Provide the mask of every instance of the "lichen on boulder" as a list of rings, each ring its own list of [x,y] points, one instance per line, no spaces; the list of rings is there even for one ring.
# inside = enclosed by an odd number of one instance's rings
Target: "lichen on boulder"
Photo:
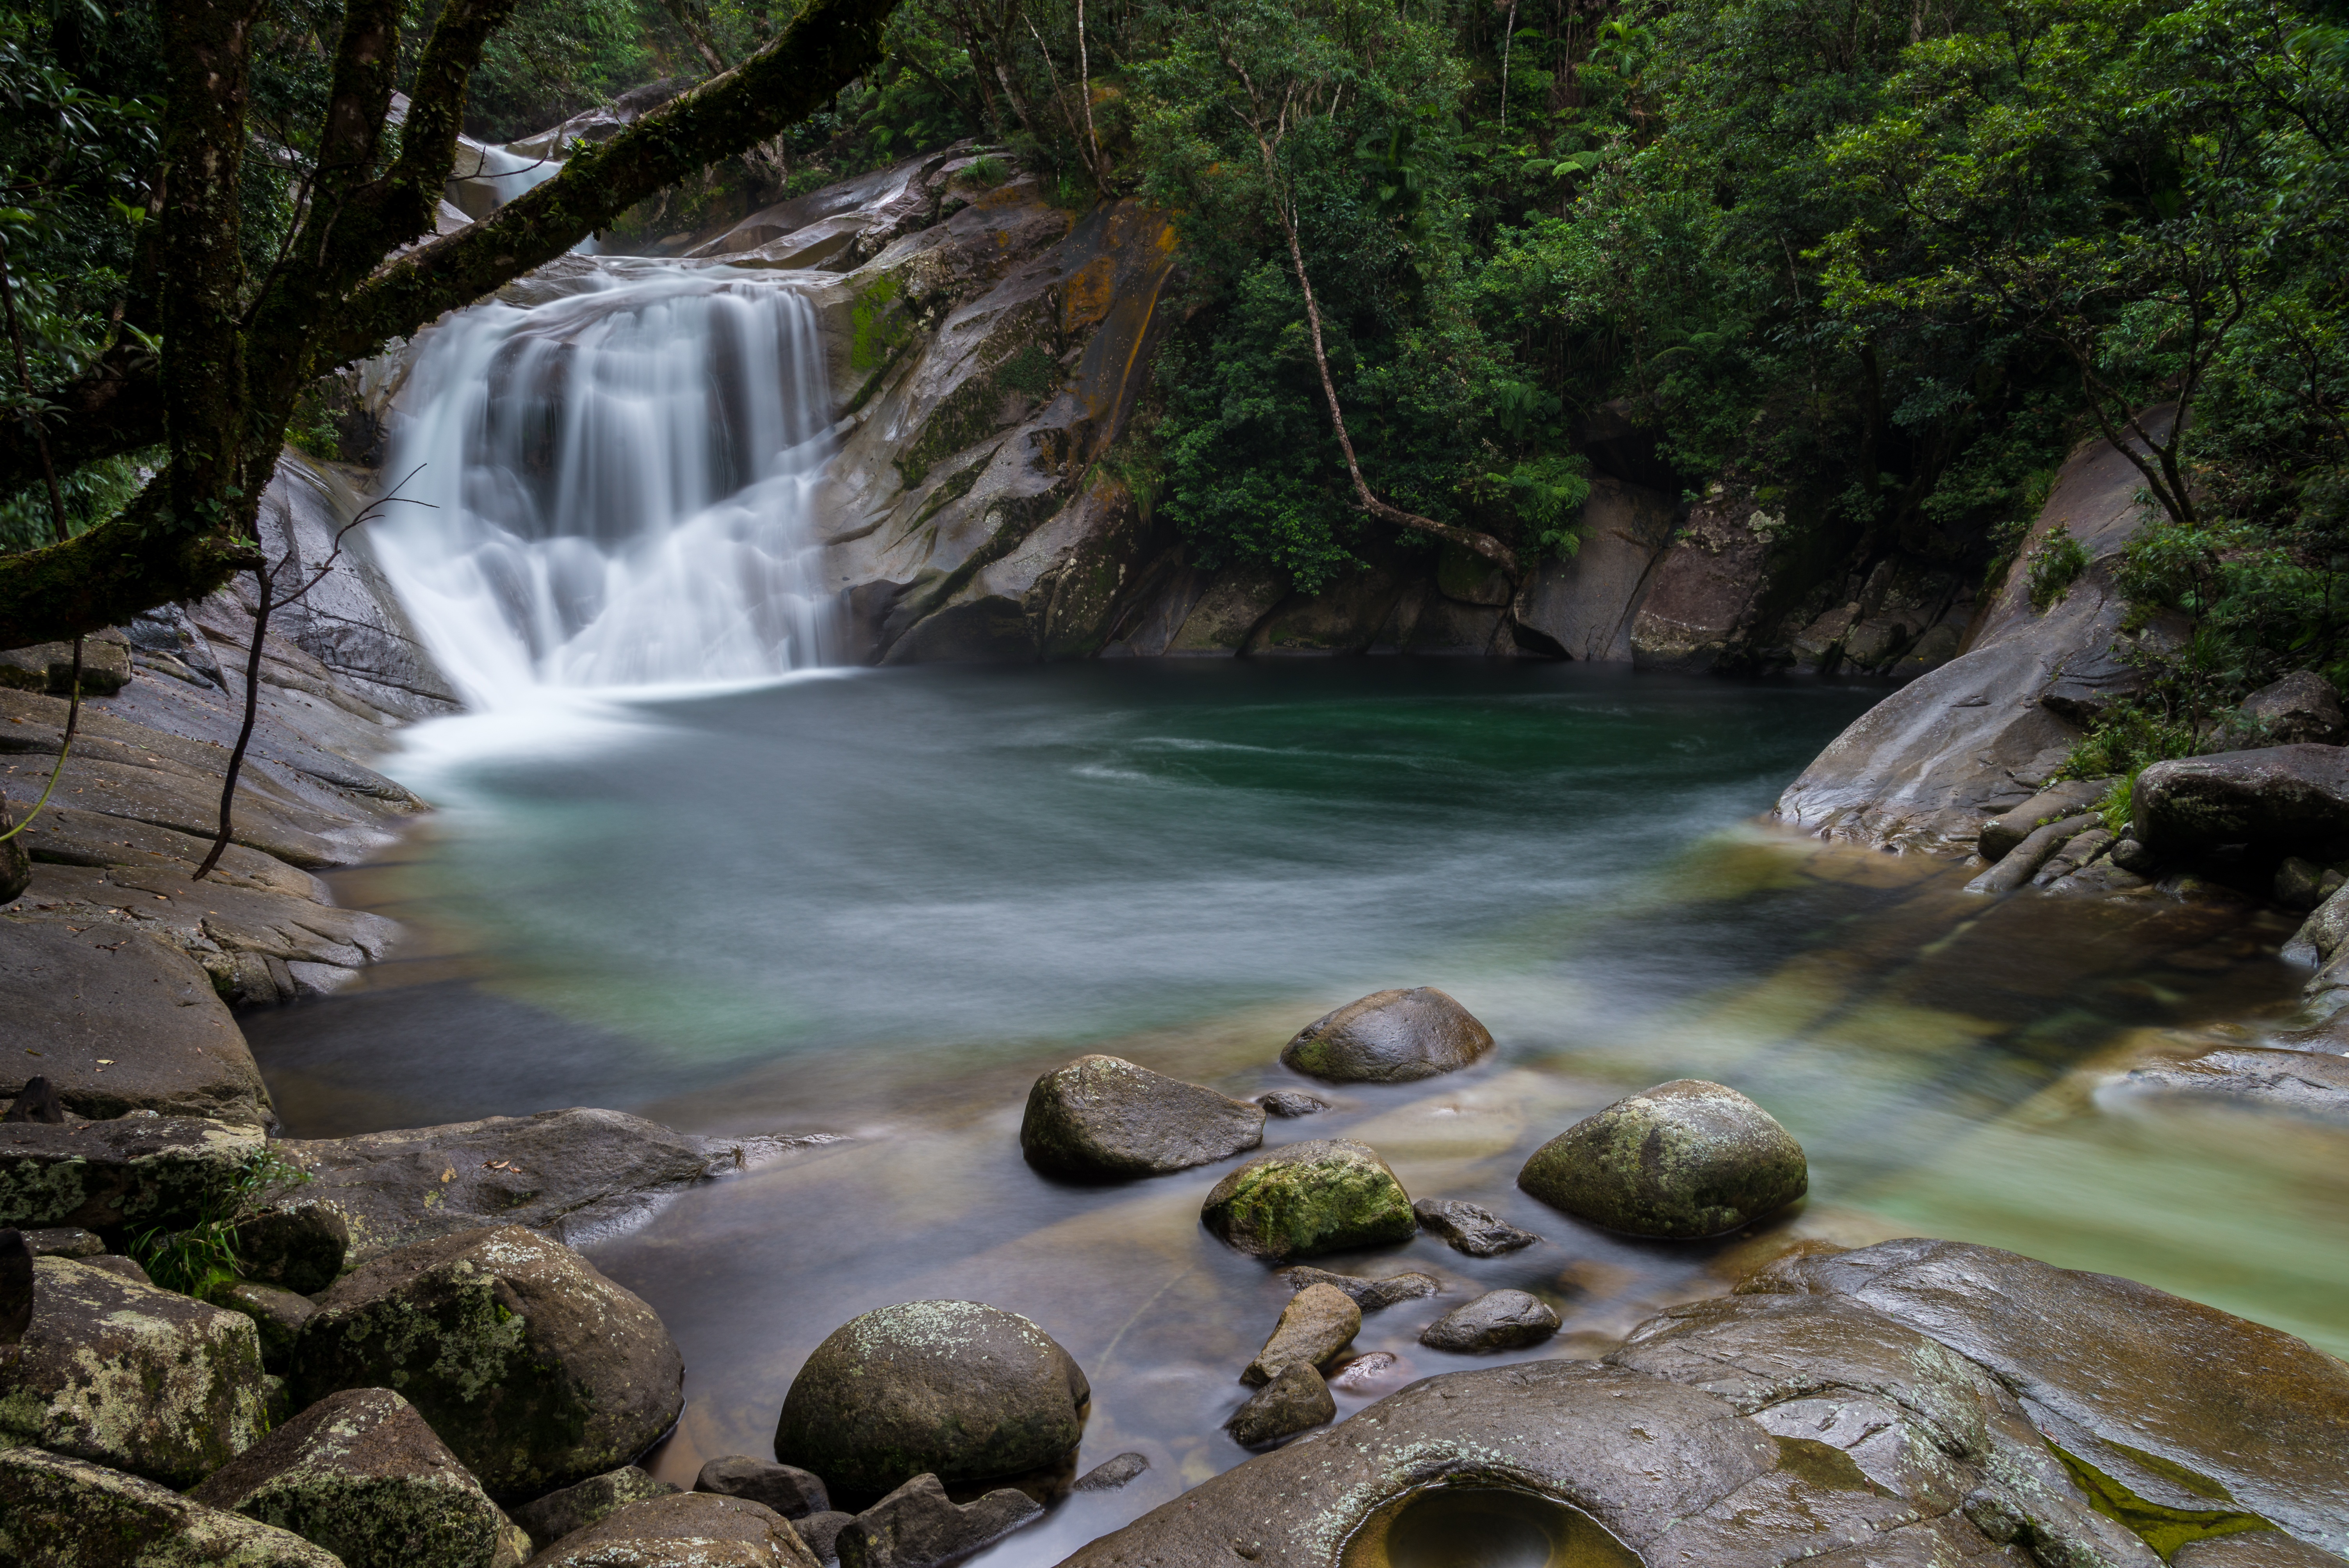
[[[335,1555],[286,1531],[231,1512],[216,1510],[144,1479],[67,1456],[25,1448],[0,1452],[0,1561],[30,1568],[346,1568]]]
[[[1392,1170],[1369,1146],[1349,1140],[1318,1140],[1293,1144],[1251,1161],[1226,1177],[1211,1191],[1202,1210],[1203,1223],[1224,1241],[1243,1252],[1271,1258],[1304,1257],[1339,1250],[1410,1241],[1419,1227],[1410,1199]]]
[[[391,1387],[403,1394],[495,1499],[535,1496],[627,1463],[668,1429],[681,1409],[682,1358],[663,1325],[643,1300],[607,1279],[574,1251],[518,1226],[460,1233],[398,1248],[348,1274],[325,1295],[296,1345],[291,1377],[298,1400],[308,1404],[345,1387]]]
[[[630,1504],[543,1548],[530,1560],[529,1568],[819,1568],[818,1562],[787,1521],[762,1505],[745,1500],[706,1492],[675,1492]]]
[[[255,1441],[265,1429],[268,1389],[254,1325],[246,1317],[71,1259],[36,1258],[33,1315],[0,1401],[0,1443],[29,1444],[180,1488],[193,1485]]]
[[[1690,1239],[1718,1235],[1786,1206],[1806,1191],[1807,1166],[1802,1149],[1779,1123],[1748,1098],[1721,1084],[1686,1079],[1666,1083],[1611,1104],[1551,1140],[1526,1160],[1517,1185],[1541,1202],[1606,1228],[1635,1235]]]
[[[192,1500],[275,1525],[334,1553],[348,1568],[481,1568],[492,1560],[504,1522],[499,1510],[409,1402],[387,1388],[342,1390],[309,1407],[191,1491]]]
[[[926,1472],[955,1484],[1014,1476],[1057,1462],[1076,1447],[1081,1429],[1079,1409],[1090,1398],[1090,1387],[1075,1362],[1051,1336],[1024,1317],[986,1305],[964,1301],[924,1301],[883,1307],[853,1319],[823,1340],[795,1377],[781,1408],[774,1443],[778,1460],[815,1472],[837,1494],[862,1501],[875,1498]]]

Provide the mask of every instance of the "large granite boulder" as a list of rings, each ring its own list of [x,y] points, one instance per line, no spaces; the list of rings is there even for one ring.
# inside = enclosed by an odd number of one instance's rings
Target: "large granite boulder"
[[[2132,837],[2157,854],[2182,854],[2223,844],[2249,844],[2278,848],[2319,847],[2349,839],[2349,750],[2328,745],[2301,744],[2157,762],[2137,775],[2132,798]]]
[[[36,1259],[33,1312],[0,1401],[0,1442],[29,1444],[181,1488],[193,1485],[254,1442],[266,1429],[269,1388],[254,1324],[244,1316],[75,1260]]]
[[[316,1140],[286,1140],[274,1146],[287,1161],[311,1175],[300,1200],[339,1214],[347,1227],[348,1264],[363,1263],[398,1246],[493,1224],[527,1226],[567,1243],[581,1243],[639,1222],[677,1194],[701,1180],[753,1165],[787,1146],[828,1139],[704,1138],[685,1135],[639,1117],[608,1109],[572,1108],[522,1117],[492,1117],[477,1121]]]
[[[2345,715],[2338,692],[2323,676],[2306,670],[2293,672],[2251,694],[2237,708],[2236,727],[2254,733],[2258,742],[2271,745],[2311,743],[2338,745],[2349,733],[2349,715]]]
[[[506,1225],[413,1243],[361,1266],[325,1295],[296,1345],[291,1379],[299,1400],[308,1404],[346,1387],[398,1388],[492,1496],[503,1500],[538,1495],[629,1462],[670,1427],[682,1408],[683,1360],[653,1310],[570,1249],[519,1227]]]
[[[143,934],[110,927],[76,932],[62,924],[0,918],[0,1099],[13,1098],[31,1076],[47,1077],[73,1113],[107,1119],[144,1109],[171,1117],[210,1117],[257,1129],[269,1118],[270,1100],[245,1041],[204,970],[184,954]]]
[[[1029,1163],[1050,1173],[1082,1179],[1124,1178],[1161,1174],[1220,1160],[1261,1144],[1266,1113],[1262,1107],[1157,1073],[1115,1057],[1090,1054],[1039,1078],[1030,1094],[1020,1130],[1021,1150]]]
[[[1549,1140],[1528,1159],[1517,1178],[1520,1188],[1547,1203],[1606,1228],[1638,1235],[1696,1239],[1723,1233],[1792,1203],[1806,1190],[1806,1162],[1798,1143],[1768,1113],[1734,1089],[1702,1080],[1675,1080],[1618,1101]]]
[[[788,1521],[761,1505],[746,1500],[703,1492],[675,1492],[630,1504],[540,1550],[529,1562],[529,1568],[820,1568]]]
[[[816,1473],[834,1493],[863,1501],[875,1498],[926,1472],[957,1484],[1017,1475],[1058,1462],[1077,1445],[1091,1387],[1071,1357],[1042,1329],[1019,1315],[967,1301],[924,1301],[884,1307],[854,1318],[824,1339],[794,1378],[780,1413],[775,1440],[777,1459]]]
[[[1293,1069],[1332,1081],[1401,1082],[1433,1077],[1469,1066],[1491,1052],[1495,1043],[1488,1030],[1449,995],[1433,986],[1377,992],[1336,1009],[1304,1027],[1283,1048],[1280,1060]]]
[[[348,1568],[486,1568],[496,1548],[502,1522],[500,1511],[409,1402],[389,1389],[366,1388],[331,1394],[277,1429],[188,1493],[193,1501],[277,1526],[334,1553]]]
[[[114,1231],[180,1224],[229,1191],[252,1160],[267,1147],[260,1129],[198,1118],[132,1116],[89,1123],[0,1122],[0,1224],[27,1229],[66,1227]]]
[[[61,1455],[24,1448],[0,1451],[0,1561],[30,1568],[345,1568],[334,1554],[286,1531],[231,1512],[211,1508],[147,1480]]]
[[[1283,1259],[1412,1240],[1419,1225],[1409,1197],[1388,1165],[1368,1146],[1350,1140],[1318,1140],[1292,1144],[1249,1161],[1216,1183],[1203,1206],[1202,1221],[1212,1233],[1238,1250],[1260,1256]]]
[[[833,1539],[842,1568],[930,1568],[962,1560],[1043,1514],[1042,1507],[1023,1491],[1008,1488],[990,1491],[965,1506],[953,1504],[937,1476],[916,1476],[854,1518]]]

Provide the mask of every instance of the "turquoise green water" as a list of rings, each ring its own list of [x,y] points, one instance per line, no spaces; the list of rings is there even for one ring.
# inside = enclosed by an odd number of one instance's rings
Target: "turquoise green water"
[[[1588,668],[1366,662],[864,673],[687,701],[467,720],[427,733],[398,770],[445,810],[393,862],[346,880],[345,894],[410,922],[417,940],[356,993],[254,1020],[249,1028],[293,1133],[316,1135],[582,1103],[628,1108],[695,1130],[832,1132],[843,1140],[695,1191],[647,1229],[596,1246],[598,1264],[655,1304],[688,1355],[689,1411],[655,1468],[681,1480],[709,1454],[765,1451],[783,1391],[806,1352],[847,1316],[891,1300],[968,1296],[1027,1313],[1076,1354],[1097,1389],[1082,1462],[1139,1449],[1154,1468],[1124,1491],[1073,1499],[986,1561],[1040,1565],[1246,1456],[1217,1430],[1287,1292],[1200,1232],[1197,1206],[1222,1167],[1112,1189],[1071,1189],[1036,1176],[1017,1155],[1019,1109],[1035,1075],[1082,1050],[1104,1049],[1240,1095],[1299,1085],[1275,1060],[1287,1036],[1332,1006],[1383,985],[1440,985],[1487,1022],[1501,1047],[1490,1064],[1427,1084],[1331,1090],[1329,1115],[1269,1126],[1268,1141],[1345,1135],[1377,1146],[1415,1195],[1471,1198],[1545,1237],[1526,1253],[1471,1261],[1429,1238],[1330,1266],[1438,1272],[1447,1297],[1372,1316],[1357,1344],[1401,1364],[1340,1394],[1345,1412],[1414,1377],[1471,1364],[1417,1346],[1423,1322],[1475,1289],[1529,1288],[1558,1306],[1566,1331],[1527,1355],[1594,1355],[1664,1303],[1713,1291],[1786,1236],[1952,1235],[2148,1281],[2349,1351],[2349,1132],[2283,1119],[2142,1103],[2098,1088],[2132,1059],[2261,1027],[2296,982],[2271,955],[2281,928],[2163,903],[1970,899],[1946,866],[1813,847],[1746,824],[1878,689],[1656,678]],[[1516,1192],[1514,1172],[1537,1144],[1623,1092],[1682,1075],[1731,1082],[1784,1119],[1811,1157],[1812,1199],[1767,1234],[1671,1248],[1594,1233]]]

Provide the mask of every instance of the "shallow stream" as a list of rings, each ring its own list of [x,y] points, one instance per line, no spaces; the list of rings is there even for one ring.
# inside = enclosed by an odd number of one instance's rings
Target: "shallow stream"
[[[651,1466],[683,1485],[710,1455],[767,1452],[781,1395],[806,1353],[850,1315],[895,1300],[966,1296],[1026,1313],[1071,1349],[1096,1390],[1081,1464],[1136,1449],[1153,1468],[1123,1491],[1076,1497],[982,1561],[1040,1565],[1247,1457],[1218,1430],[1288,1291],[1197,1226],[1198,1202],[1229,1164],[1114,1188],[1065,1186],[1022,1164],[1016,1134],[1027,1085],[1074,1054],[1102,1049],[1240,1095],[1305,1085],[1276,1063],[1286,1037],[1331,1006],[1385,985],[1439,985],[1487,1022],[1500,1050],[1480,1068],[1413,1086],[1319,1088],[1333,1111],[1268,1125],[1268,1142],[1348,1135],[1377,1146],[1413,1195],[1470,1198],[1546,1238],[1538,1247],[1479,1262],[1434,1241],[1317,1262],[1350,1272],[1433,1271],[1448,1294],[1371,1316],[1358,1346],[1400,1363],[1340,1395],[1344,1414],[1417,1377],[1475,1364],[1418,1346],[1423,1323],[1475,1291],[1514,1285],[1549,1298],[1567,1329],[1529,1356],[1596,1355],[1661,1304],[1714,1291],[1788,1236],[1949,1235],[2150,1282],[2349,1352],[2349,1130],[2138,1100],[2096,1085],[2142,1055],[2258,1035],[2297,983],[2271,955],[2286,927],[2149,899],[2111,904],[1965,896],[1947,863],[1820,848],[1751,823],[1823,743],[1883,693],[1877,686],[1639,676],[1590,665],[1376,660],[821,672],[759,687],[636,700],[579,694],[421,727],[390,769],[444,808],[382,863],[339,875],[337,895],[409,923],[401,954],[345,995],[246,1020],[290,1134],[317,1137],[585,1103],[634,1110],[691,1131],[841,1136],[684,1197],[646,1229],[594,1246],[596,1264],[653,1303],[686,1352],[688,1411]],[[1809,1202],[1769,1233],[1696,1247],[1648,1244],[1595,1233],[1516,1192],[1513,1175],[1531,1148],[1623,1092],[1685,1075],[1728,1081],[1777,1114],[1810,1154]]]

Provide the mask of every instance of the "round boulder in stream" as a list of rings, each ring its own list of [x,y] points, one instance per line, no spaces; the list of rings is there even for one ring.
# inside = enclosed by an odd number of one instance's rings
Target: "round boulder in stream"
[[[1115,1057],[1097,1054],[1081,1057],[1040,1078],[1030,1090],[1020,1131],[1021,1150],[1031,1165],[1056,1175],[1094,1180],[1152,1176],[1211,1162],[1261,1144],[1266,1116],[1264,1107],[1227,1098],[1213,1089],[1162,1075]]]
[[[1783,1126],[1749,1099],[1726,1086],[1702,1080],[1674,1080],[1625,1099],[1587,1118],[1537,1150],[1519,1172],[1521,1189],[1556,1208],[1609,1229],[1641,1236],[1693,1239],[1721,1234],[1782,1208],[1806,1191],[1807,1168],[1803,1150]]]
[[[1237,1249],[1260,1256],[1282,1259],[1412,1240],[1419,1225],[1410,1199],[1392,1171],[1370,1146],[1350,1140],[1318,1140],[1289,1145],[1244,1164],[1214,1187],[1202,1210],[1202,1220],[1210,1231]]]
[[[1403,1082],[1441,1075],[1473,1064],[1494,1049],[1494,1038],[1483,1025],[1454,998],[1433,986],[1376,992],[1337,1009],[1305,1027],[1284,1047],[1280,1060],[1292,1069],[1328,1080],[1353,1082]]]
[[[778,1460],[816,1473],[837,1494],[868,1501],[926,1472],[950,1485],[1013,1476],[1055,1463],[1075,1448],[1081,1434],[1080,1408],[1091,1398],[1084,1374],[1061,1346],[1029,1319],[983,1304],[947,1300],[900,1304],[864,1314],[833,1332],[808,1359],[784,1398],[774,1442]]]

